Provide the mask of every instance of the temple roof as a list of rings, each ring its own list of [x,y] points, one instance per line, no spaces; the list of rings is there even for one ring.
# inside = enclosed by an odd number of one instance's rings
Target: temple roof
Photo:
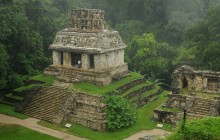
[[[104,11],[95,9],[81,9],[79,10],[75,10],[70,13],[69,22],[69,27],[58,32],[52,45],[50,45],[49,49],[61,51],[81,52],[92,53],[103,53],[111,51],[113,51],[126,48],[126,46],[123,42],[118,32],[105,29],[104,28],[103,20],[104,18]]]

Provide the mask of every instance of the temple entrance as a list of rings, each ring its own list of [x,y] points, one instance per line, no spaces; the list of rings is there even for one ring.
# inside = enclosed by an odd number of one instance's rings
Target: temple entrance
[[[82,64],[81,57],[82,57],[80,53],[71,53],[71,65],[78,68],[81,68]]]
[[[185,76],[182,81],[182,88],[188,88],[188,82]]]
[[[63,52],[60,52],[60,64],[63,65]]]
[[[94,60],[94,55],[91,54],[90,57],[90,68],[94,68],[95,67]]]
[[[208,85],[207,83],[208,90],[214,90],[212,91],[218,90],[218,79],[216,78],[209,78],[208,81]]]

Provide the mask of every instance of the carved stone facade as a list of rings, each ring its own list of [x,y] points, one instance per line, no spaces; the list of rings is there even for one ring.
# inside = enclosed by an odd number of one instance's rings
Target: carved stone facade
[[[104,17],[104,12],[103,10],[93,9],[83,9],[79,10],[73,10],[69,15],[69,29],[73,30],[71,31],[84,32],[92,32],[99,31],[104,29],[104,21],[103,23]]]
[[[220,93],[220,72],[206,71],[197,71],[195,70],[191,67],[184,65],[186,66],[183,66],[174,71],[174,72],[172,76],[172,92],[175,94],[179,93],[181,89],[186,88],[189,90],[195,91],[199,91],[213,93]]]
[[[161,105],[161,106],[154,110],[154,120],[169,123],[176,124],[182,117],[183,119],[183,111],[186,110],[187,116],[191,117],[195,117],[199,118],[205,116],[219,116],[220,114],[220,95],[219,97],[220,91],[220,72],[206,71],[197,71],[192,68],[192,67],[187,66],[183,66],[177,69],[176,69],[172,75],[172,92],[168,95],[168,99],[165,104]],[[181,111],[177,113],[171,110],[178,109]],[[182,89],[184,89],[186,93],[182,94]],[[204,98],[208,96],[210,98]],[[164,110],[162,109],[167,108]],[[201,94],[203,95],[198,95]]]
[[[100,85],[105,85],[110,83],[114,77],[118,77],[126,75],[128,71],[127,65],[124,61],[124,50],[126,47],[117,31],[112,31],[104,29],[104,11],[95,9],[81,9],[79,10],[75,10],[70,13],[69,20],[69,27],[58,32],[53,43],[49,48],[53,51],[53,65],[49,68],[45,69],[44,74],[51,75],[55,75],[69,82],[73,82],[80,81],[79,79],[74,79],[72,76],[71,80],[68,78],[62,77],[62,73],[65,75],[66,71],[74,73],[81,70],[81,76],[84,81],[88,80],[90,82]],[[108,77],[105,76],[101,77],[96,73],[100,73],[98,72],[107,73]],[[58,67],[56,72],[50,69],[52,67]],[[92,77],[99,77],[103,80],[95,80],[97,79]],[[89,75],[93,75],[90,78]]]

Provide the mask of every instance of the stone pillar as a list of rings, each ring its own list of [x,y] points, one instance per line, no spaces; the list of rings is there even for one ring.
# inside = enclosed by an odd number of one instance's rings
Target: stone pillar
[[[71,53],[67,52],[63,52],[63,65],[66,66],[71,66]]]
[[[90,66],[89,55],[84,53],[82,55],[81,61],[82,59],[82,69],[89,69]]]
[[[60,61],[61,55],[60,57],[60,52],[56,51],[53,51],[52,58],[53,56],[53,65],[60,65],[61,63],[61,59]]]

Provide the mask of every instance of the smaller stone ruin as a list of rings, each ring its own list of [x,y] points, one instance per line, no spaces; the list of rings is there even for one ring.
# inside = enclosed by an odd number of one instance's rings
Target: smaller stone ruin
[[[196,71],[191,67],[185,65],[175,70],[172,76],[172,86],[171,84],[172,92],[168,95],[168,99],[165,104],[163,104],[154,110],[154,120],[174,124],[178,124],[179,120],[183,118],[183,111],[185,110],[188,118],[192,117],[193,118],[200,118],[206,116],[220,116],[220,72],[206,71]]]
[[[179,93],[181,89],[185,88],[192,91],[199,91],[211,93],[220,93],[220,72],[216,72],[208,70],[209,71],[197,71],[192,68],[193,67],[187,66],[185,65],[175,70],[173,74],[172,75],[172,86],[171,84],[172,91],[174,94],[178,94]]]

